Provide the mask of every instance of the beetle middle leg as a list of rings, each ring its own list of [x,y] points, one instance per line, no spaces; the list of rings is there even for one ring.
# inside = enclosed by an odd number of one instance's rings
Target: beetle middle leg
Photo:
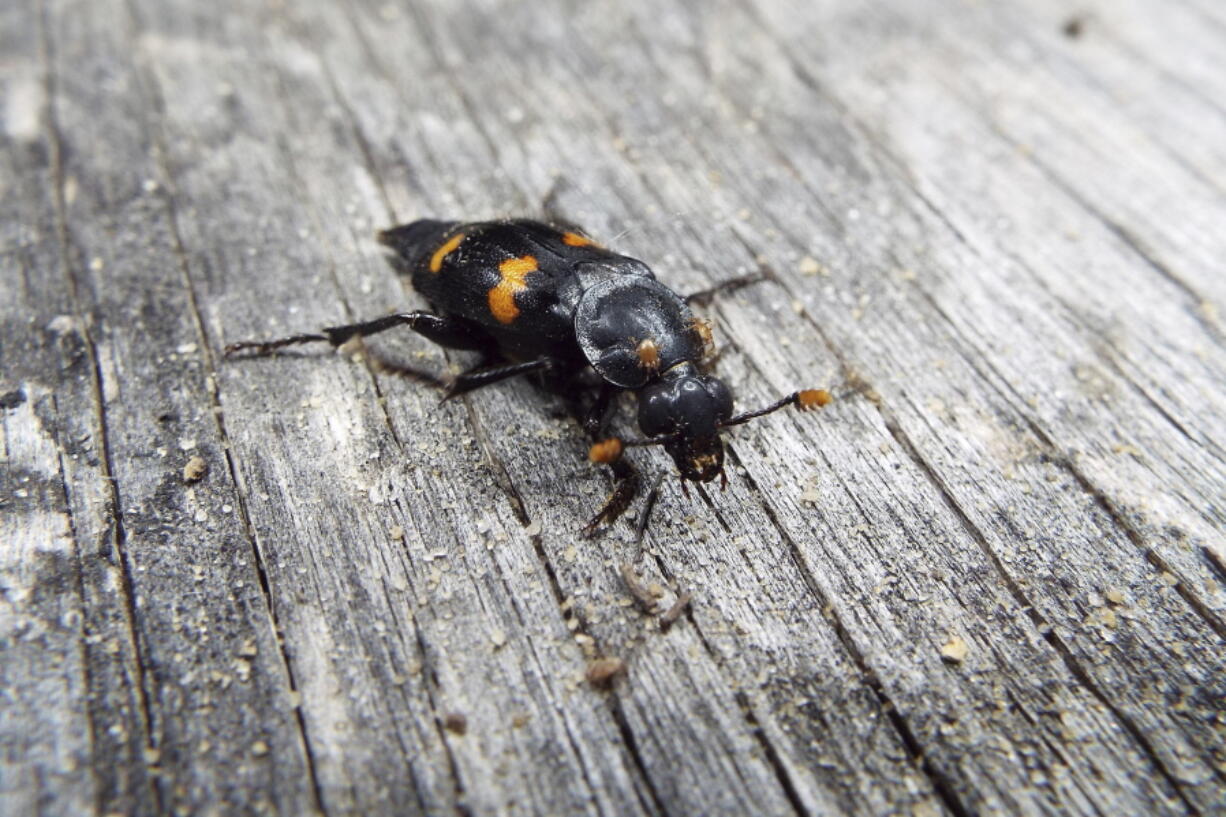
[[[444,400],[448,400],[463,394],[512,377],[548,369],[556,365],[552,357],[542,357],[530,361],[493,366],[481,365],[471,368],[460,374],[446,384]]]

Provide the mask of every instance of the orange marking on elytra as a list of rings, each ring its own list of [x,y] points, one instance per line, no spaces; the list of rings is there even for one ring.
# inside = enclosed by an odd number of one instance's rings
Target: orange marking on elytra
[[[514,299],[515,294],[527,288],[525,280],[528,274],[539,269],[536,256],[526,255],[505,260],[499,266],[502,280],[488,291],[488,300],[490,311],[500,323],[511,324],[521,313]]]
[[[465,237],[464,233],[459,233],[451,238],[437,249],[432,256],[430,260],[429,267],[430,271],[436,273],[440,271],[444,258],[458,247]]]
[[[562,236],[562,240],[564,244],[574,247],[589,246],[596,246],[594,241],[576,232],[565,232]]]

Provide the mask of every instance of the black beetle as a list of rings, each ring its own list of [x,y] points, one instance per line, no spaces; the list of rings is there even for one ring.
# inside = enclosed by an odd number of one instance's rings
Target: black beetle
[[[601,247],[576,227],[522,219],[470,223],[420,220],[380,232],[377,239],[392,250],[392,266],[406,275],[434,310],[398,313],[368,321],[269,341],[244,341],[227,346],[226,355],[241,351],[265,354],[290,345],[324,340],[335,345],[404,325],[444,347],[481,352],[481,363],[448,380],[384,361],[384,366],[442,388],[445,400],[513,376],[535,373],[542,384],[563,394],[592,390],[580,384],[584,372],[595,370],[595,397],[581,415],[586,430],[598,440],[613,398],[621,391],[636,392],[641,439],[606,439],[591,446],[590,459],[612,465],[619,485],[585,530],[589,532],[622,514],[638,488],[637,475],[621,457],[623,446],[661,445],[672,457],[683,481],[708,482],[724,475],[724,450],[719,431],[792,404],[804,410],[827,404],[831,398],[825,390],[799,390],[759,410],[734,415],[732,395],[726,384],[703,369],[712,344],[709,326],[690,311],[689,301],[659,282],[645,263]],[[738,278],[700,295],[707,295],[746,283]]]

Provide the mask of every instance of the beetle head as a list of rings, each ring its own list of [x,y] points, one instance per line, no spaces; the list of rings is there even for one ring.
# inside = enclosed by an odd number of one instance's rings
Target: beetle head
[[[708,483],[723,472],[724,451],[718,428],[732,416],[732,396],[726,385],[715,377],[699,372],[691,364],[683,364],[668,371],[660,379],[639,390],[638,422],[642,432],[652,438],[671,438],[662,442],[663,446],[673,459],[683,479]]]

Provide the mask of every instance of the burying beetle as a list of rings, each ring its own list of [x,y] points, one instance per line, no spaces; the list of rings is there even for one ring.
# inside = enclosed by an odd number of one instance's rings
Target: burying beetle
[[[445,400],[517,375],[535,374],[541,385],[563,395],[595,397],[578,416],[593,439],[590,460],[611,465],[618,483],[606,503],[584,528],[586,534],[622,515],[637,491],[639,479],[621,454],[627,446],[662,446],[674,460],[682,481],[709,482],[720,476],[726,484],[722,430],[793,404],[803,410],[826,405],[832,398],[825,390],[799,390],[761,409],[734,415],[731,391],[703,367],[712,346],[710,327],[690,311],[689,302],[659,282],[643,262],[607,250],[570,225],[555,226],[523,218],[473,223],[420,220],[378,233],[378,240],[392,250],[392,266],[405,275],[435,311],[413,311],[268,341],[245,341],[226,346],[227,356],[245,350],[261,356],[287,346],[322,341],[336,346],[403,325],[444,347],[481,353],[481,363],[448,380],[381,360],[387,368],[443,389]],[[638,397],[638,423],[643,439],[600,438],[614,398],[622,391],[633,391]],[[599,378],[595,385],[581,383],[589,367]],[[739,278],[702,295],[742,284]]]

